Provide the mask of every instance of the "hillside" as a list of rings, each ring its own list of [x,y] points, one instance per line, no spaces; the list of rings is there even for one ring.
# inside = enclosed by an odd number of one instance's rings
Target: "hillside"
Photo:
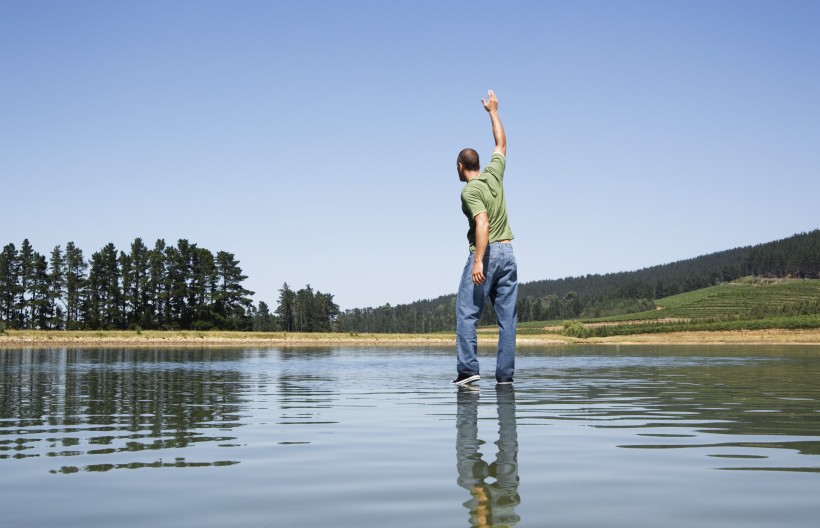
[[[748,277],[737,281],[656,300],[659,309],[647,314],[652,318],[689,318],[698,319],[787,315],[796,315],[815,312],[820,301],[820,279],[756,279]]]
[[[519,331],[522,335],[558,333],[575,337],[602,337],[618,335],[701,330],[718,330],[722,331],[781,328],[820,329],[820,279],[769,279],[746,277],[739,280],[656,300],[656,309],[643,312],[612,317],[565,322],[559,321],[529,322],[520,324]]]
[[[518,312],[520,322],[575,319],[591,319],[641,313],[655,314],[663,299],[675,304],[675,296],[700,291],[707,288],[723,285],[747,276],[771,279],[791,278],[820,279],[820,228],[784,239],[757,245],[731,249],[673,263],[659,265],[635,271],[537,281],[521,284],[519,289]],[[338,330],[346,332],[386,332],[419,333],[454,330],[454,294],[402,305],[347,310],[338,317]],[[495,323],[491,307],[482,315],[481,324],[488,325]]]

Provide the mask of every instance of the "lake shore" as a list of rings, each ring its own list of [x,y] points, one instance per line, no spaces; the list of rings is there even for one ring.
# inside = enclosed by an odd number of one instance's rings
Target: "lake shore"
[[[18,331],[8,330],[0,336],[0,348],[103,347],[197,347],[255,346],[297,347],[349,345],[364,346],[450,346],[455,342],[454,334],[374,334],[257,332],[137,331]],[[787,330],[772,329],[754,331],[686,332],[642,334],[581,339],[552,334],[522,335],[516,340],[519,346],[569,345],[573,344],[632,345],[714,345],[735,344],[820,345],[820,330]],[[479,334],[479,345],[495,345],[498,334],[482,330]]]

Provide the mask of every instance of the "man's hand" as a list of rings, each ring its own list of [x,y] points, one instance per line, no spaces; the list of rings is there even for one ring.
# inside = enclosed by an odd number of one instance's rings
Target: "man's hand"
[[[488,100],[486,101],[482,98],[481,100],[484,107],[488,112],[497,112],[498,108],[498,101],[496,96],[492,90],[488,90]]]
[[[473,264],[472,275],[473,281],[475,285],[480,285],[484,284],[486,278],[485,277],[483,269],[483,261],[478,261]]]

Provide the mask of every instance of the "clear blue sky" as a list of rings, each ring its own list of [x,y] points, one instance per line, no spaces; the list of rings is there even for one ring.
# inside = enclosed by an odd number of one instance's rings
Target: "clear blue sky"
[[[135,237],[174,243],[181,237],[211,250],[234,252],[256,297],[274,306],[282,283],[332,293],[341,308],[398,304],[454,292],[467,255],[466,220],[461,212],[455,158],[461,148],[472,145],[486,159],[492,149],[491,124],[479,100],[494,89],[508,136],[507,197],[521,281],[633,270],[739,246],[762,243],[819,227],[820,117],[820,1],[654,1],[476,2],[74,1],[0,0],[0,172],[2,204],[1,245],[27,238],[41,254],[72,240],[89,256],[110,242],[126,252]]]

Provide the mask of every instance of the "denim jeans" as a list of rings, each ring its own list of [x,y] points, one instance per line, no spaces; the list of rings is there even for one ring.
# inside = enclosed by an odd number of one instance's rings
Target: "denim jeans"
[[[476,328],[481,312],[489,298],[493,303],[499,326],[499,335],[496,362],[496,380],[500,382],[512,380],[514,372],[516,331],[516,305],[518,289],[517,266],[513,251],[512,244],[495,242],[488,245],[484,260],[485,284],[475,285],[472,278],[473,254],[469,257],[462,274],[456,302],[457,370],[458,374],[479,374]]]

